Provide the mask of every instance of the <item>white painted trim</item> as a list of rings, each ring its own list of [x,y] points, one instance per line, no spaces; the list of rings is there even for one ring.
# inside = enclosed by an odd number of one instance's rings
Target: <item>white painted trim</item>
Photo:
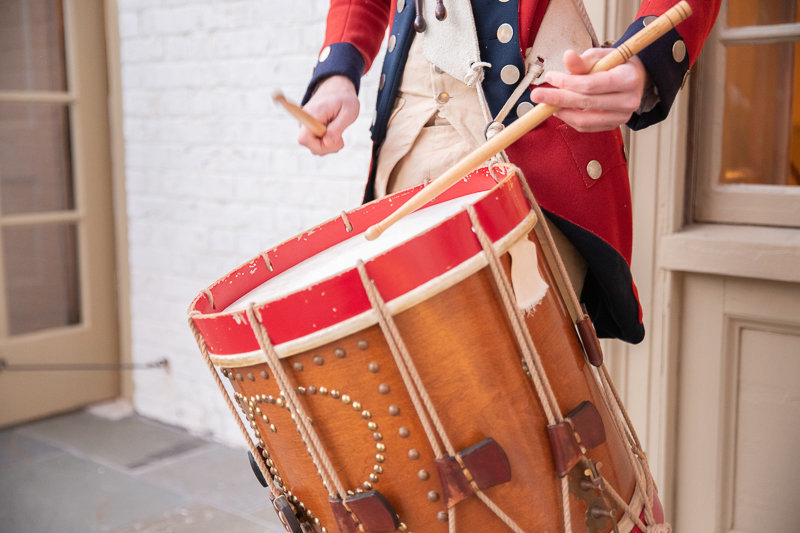
[[[108,72],[109,142],[111,153],[112,198],[115,235],[115,244],[119,355],[121,363],[132,363],[132,342],[130,298],[130,273],[125,163],[125,151],[123,125],[122,86],[118,0],[104,0],[107,68]],[[122,371],[120,378],[120,391],[123,398],[132,401],[134,384],[132,373]]]
[[[800,283],[800,233],[797,229],[730,225],[698,224],[662,239],[658,250],[660,267],[670,270],[793,282]]]

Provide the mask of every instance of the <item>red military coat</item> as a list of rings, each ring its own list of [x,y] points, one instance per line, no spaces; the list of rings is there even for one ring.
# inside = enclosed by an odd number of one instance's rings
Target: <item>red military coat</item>
[[[522,169],[536,198],[551,220],[570,240],[587,261],[588,270],[581,296],[600,335],[620,338],[629,342],[639,342],[644,335],[640,305],[630,271],[632,240],[631,201],[627,166],[620,130],[598,133],[580,133],[553,117],[508,148],[507,153],[511,161]],[[390,26],[390,42],[381,76],[376,119],[372,132],[375,158],[379,152],[413,34],[414,0],[331,0],[327,21],[326,38],[304,100],[308,100],[318,82],[332,75],[347,75],[358,89],[361,77],[370,67],[383,41],[386,27]],[[549,0],[471,0],[482,60],[493,64],[485,72],[483,86],[492,115],[496,115],[514,88],[500,81],[499,70],[511,63],[524,71],[523,51],[532,45]],[[718,13],[720,0],[690,0],[694,15],[639,54],[653,81],[660,100],[655,108],[642,114],[635,114],[627,125],[636,130],[665,119],[689,69],[696,59]],[[642,28],[652,16],[659,15],[674,5],[677,0],[650,0],[642,3],[636,18],[620,41]],[[517,39],[503,46],[496,37],[499,24],[511,24]],[[367,185],[365,200],[372,199],[373,170]],[[506,120],[507,124],[517,117],[512,111]],[[528,90],[520,100],[530,102]]]

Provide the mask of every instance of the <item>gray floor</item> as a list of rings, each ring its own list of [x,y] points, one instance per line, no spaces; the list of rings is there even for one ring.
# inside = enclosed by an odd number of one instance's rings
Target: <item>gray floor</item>
[[[282,531],[267,498],[267,491],[258,484],[250,468],[246,453],[192,436],[183,431],[133,415],[114,420],[83,411],[28,424],[0,430],[0,533],[80,533],[103,532],[127,533],[138,532],[176,533],[276,533]]]

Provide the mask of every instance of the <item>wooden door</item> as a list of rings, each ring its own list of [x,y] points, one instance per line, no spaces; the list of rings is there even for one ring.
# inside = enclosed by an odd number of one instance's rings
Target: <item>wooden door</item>
[[[0,426],[71,409],[119,394],[119,373],[54,370],[76,365],[119,362],[114,267],[114,251],[108,115],[107,75],[104,34],[105,24],[102,0],[0,0]]]

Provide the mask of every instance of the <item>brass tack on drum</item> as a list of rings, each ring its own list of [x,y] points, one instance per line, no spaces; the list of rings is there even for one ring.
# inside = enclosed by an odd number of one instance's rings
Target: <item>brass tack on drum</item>
[[[335,348],[334,353],[335,357],[340,358],[345,358],[346,356],[346,351],[342,348]]]
[[[387,384],[383,383],[379,385],[378,389],[379,393],[384,395],[389,394],[390,390],[390,386]]]
[[[308,394],[313,395],[317,393],[317,388],[314,386],[308,386],[306,390],[307,390]]]
[[[319,355],[315,355],[312,360],[315,365],[318,366],[322,366],[324,363],[324,359],[323,357]]]
[[[370,430],[374,431],[377,429],[377,425],[374,421],[370,421],[367,425]]]
[[[420,456],[419,450],[415,449],[411,449],[408,451],[408,455],[409,459],[414,460],[418,460]]]
[[[269,375],[267,371],[266,370],[262,370],[261,369],[260,374],[263,379],[268,379],[269,377]]]
[[[252,372],[248,372],[247,374],[247,378],[251,381],[255,381],[255,377]]]
[[[375,373],[379,372],[380,368],[379,364],[376,362],[373,362],[369,363],[368,368],[369,372],[374,373]]]
[[[293,366],[294,370],[298,372],[303,371],[304,367],[302,363],[298,361],[298,362],[293,363]]]
[[[357,411],[361,411],[362,407],[361,403],[359,402],[353,402],[352,405],[353,410]]]
[[[369,475],[369,478],[372,483],[377,483],[379,480],[379,476],[376,474],[373,473]]]
[[[330,391],[330,396],[335,399],[339,399],[341,395],[340,391],[334,389]]]
[[[269,423],[269,419],[267,415],[266,414],[262,414],[262,419],[264,423]]]
[[[346,405],[351,403],[351,398],[349,395],[345,394],[343,395],[341,395],[341,399],[342,403],[346,404]],[[332,391],[331,396],[335,398],[335,397],[333,394],[334,391]]]
[[[374,472],[378,474],[382,474],[384,472],[383,468],[379,465],[374,465],[373,468]]]
[[[285,403],[284,399],[282,398],[278,398],[275,400],[275,404],[279,407],[284,407]]]
[[[398,527],[398,530],[402,532],[404,532],[408,530],[408,528],[406,524],[404,523],[400,523]]]
[[[439,500],[439,493],[435,491],[432,491],[428,492],[427,497],[430,502],[435,502]]]
[[[371,483],[364,481],[362,485],[363,489],[368,491],[372,489],[373,488]]]
[[[328,394],[328,390],[326,387],[322,386],[323,387],[319,387],[318,391],[320,395],[326,395]]]
[[[386,448],[386,445],[382,443],[377,443],[376,446],[377,451],[380,452],[385,452]]]
[[[410,433],[409,429],[405,427],[402,427],[398,429],[398,436],[401,438],[408,438],[410,434]]]
[[[426,481],[428,480],[430,476],[428,472],[426,470],[422,469],[418,471],[418,478],[422,481]]]
[[[373,438],[375,441],[379,441],[383,438],[381,433],[377,432],[374,432],[373,434]]]
[[[277,431],[277,429],[275,425],[274,424],[270,424],[269,428],[271,432],[276,433]]]
[[[236,379],[239,381],[243,381],[243,377],[241,373],[237,373],[236,375]]]
[[[367,350],[369,346],[369,342],[366,340],[360,340],[357,342],[357,346],[361,351]]]
[[[306,388],[302,386],[298,386],[297,389],[298,394],[303,395],[307,394],[306,393]]]
[[[440,511],[437,515],[437,520],[441,522],[448,522],[449,520],[449,516],[447,511]]]
[[[383,463],[385,460],[385,456],[382,454],[376,454],[375,458],[378,463]]]
[[[389,414],[392,416],[398,416],[400,412],[400,410],[398,406],[396,405],[391,405],[389,408]]]
[[[361,412],[361,415],[363,419],[370,419],[372,416],[371,412],[367,410],[365,410]]]

